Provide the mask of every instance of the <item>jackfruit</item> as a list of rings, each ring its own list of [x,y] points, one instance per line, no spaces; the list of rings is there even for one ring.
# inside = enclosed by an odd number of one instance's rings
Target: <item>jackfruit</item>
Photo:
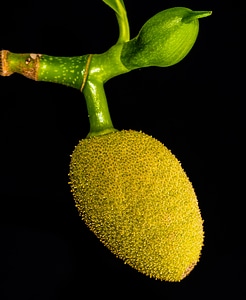
[[[88,226],[108,249],[127,264],[144,274],[153,278],[173,282],[182,280],[192,270],[199,260],[204,239],[203,222],[199,208],[197,198],[193,187],[177,158],[158,140],[144,133],[131,130],[124,130],[81,140],[75,148],[71,156],[70,169],[69,175],[71,188],[79,214]]]

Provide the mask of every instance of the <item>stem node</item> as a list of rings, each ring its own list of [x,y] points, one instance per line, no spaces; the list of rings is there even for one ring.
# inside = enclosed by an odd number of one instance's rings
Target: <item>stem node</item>
[[[83,78],[83,80],[80,90],[82,92],[86,83],[88,77],[90,64],[92,58],[92,54],[88,55],[88,56],[85,67]]]

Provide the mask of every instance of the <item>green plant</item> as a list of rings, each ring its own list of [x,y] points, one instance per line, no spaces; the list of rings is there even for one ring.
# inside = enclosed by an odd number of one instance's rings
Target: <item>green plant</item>
[[[197,37],[199,24],[197,19],[211,15],[211,11],[195,11],[182,7],[171,8],[158,13],[146,22],[136,37],[131,40],[126,10],[122,0],[102,0],[115,11],[119,26],[119,38],[115,45],[102,54],[92,54],[73,57],[57,57],[41,54],[16,54],[2,49],[0,61],[0,74],[5,77],[17,72],[33,80],[55,82],[76,88],[84,94],[89,115],[90,129],[86,139],[82,140],[75,149],[72,155],[69,174],[71,187],[79,213],[89,227],[110,250],[130,265],[151,277],[169,281],[180,281],[191,271],[198,261],[203,243],[203,233],[202,220],[193,188],[190,182],[178,161],[164,145],[147,135],[133,131],[119,131],[113,126],[108,108],[104,85],[111,78],[138,68],[152,66],[166,67],[178,63],[189,53]]]

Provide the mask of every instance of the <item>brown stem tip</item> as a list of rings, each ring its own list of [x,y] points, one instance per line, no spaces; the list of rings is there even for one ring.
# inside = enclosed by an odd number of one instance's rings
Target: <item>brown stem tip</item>
[[[0,75],[3,76],[8,76],[12,74],[14,73],[10,71],[8,67],[7,60],[7,56],[9,52],[8,50],[1,50],[0,53]]]

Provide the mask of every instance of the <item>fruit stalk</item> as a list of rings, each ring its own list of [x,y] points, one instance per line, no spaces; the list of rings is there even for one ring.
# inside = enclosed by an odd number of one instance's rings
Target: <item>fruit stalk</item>
[[[118,75],[128,72],[129,70],[125,68],[120,59],[120,55],[122,48],[122,44],[117,44],[112,47],[106,52],[101,54],[97,54],[91,55],[90,63],[88,67],[88,74],[86,82],[83,91],[86,101],[88,114],[90,125],[90,130],[87,137],[101,135],[117,131],[113,126],[110,115],[108,107],[107,100],[104,88],[104,84],[110,79]]]
[[[90,130],[87,136],[88,137],[96,136],[118,131],[114,128],[109,111],[106,97],[104,89],[103,84],[97,81],[88,80],[84,88],[83,92],[86,100],[88,115],[90,126]]]

